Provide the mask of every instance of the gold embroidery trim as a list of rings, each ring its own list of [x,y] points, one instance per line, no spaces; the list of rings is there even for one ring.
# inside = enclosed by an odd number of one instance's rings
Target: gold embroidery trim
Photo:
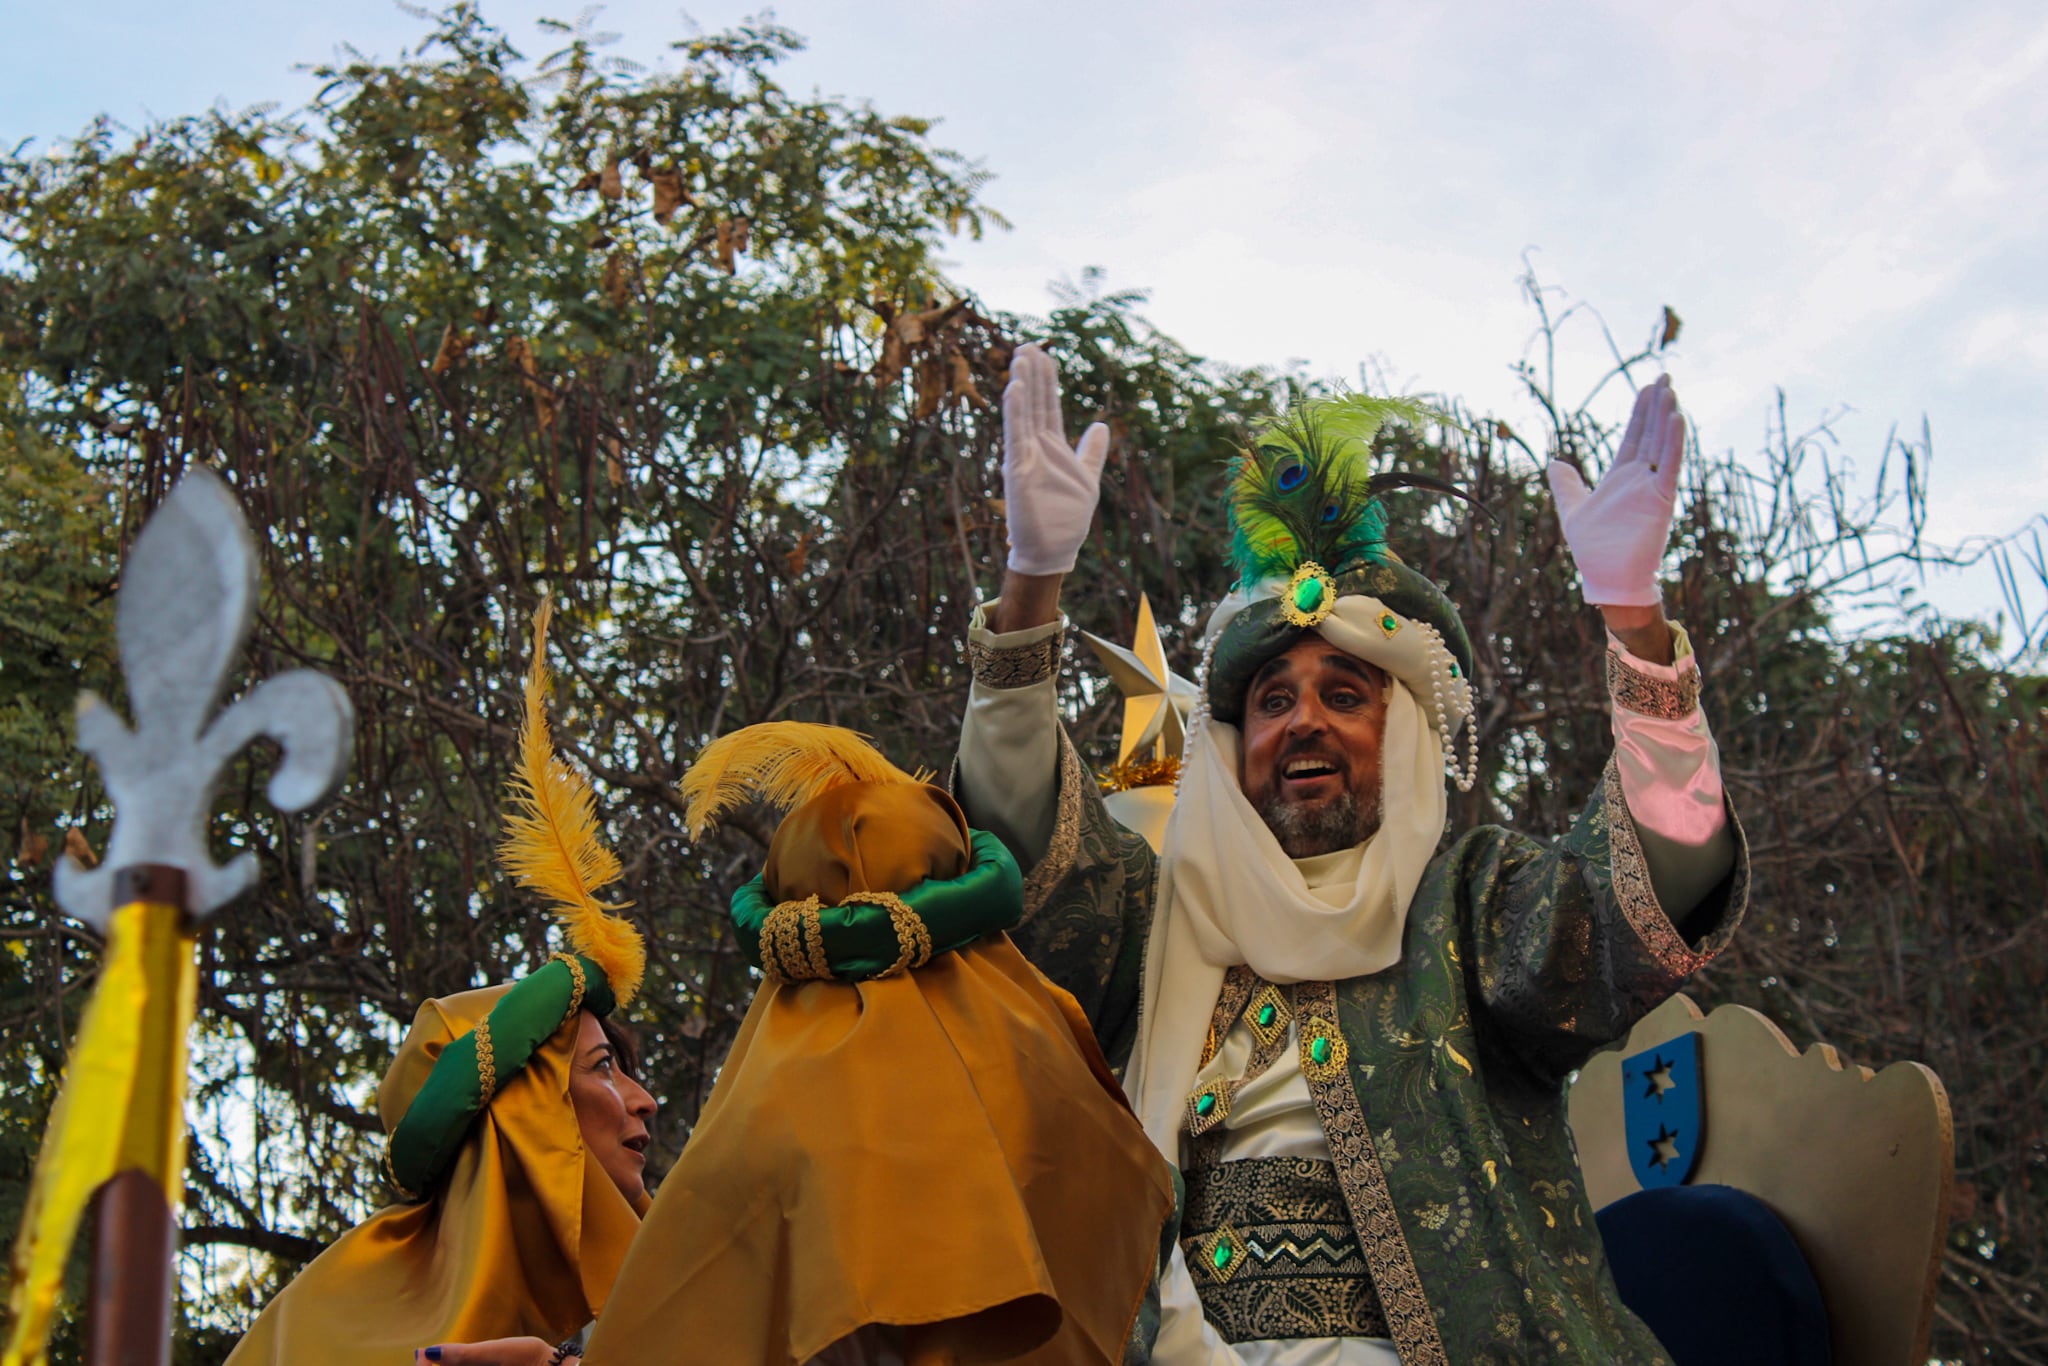
[[[551,955],[551,961],[561,961],[567,966],[572,978],[572,991],[563,1017],[565,1021],[574,1017],[580,1009],[587,992],[587,975],[580,961],[572,954],[558,952]]]
[[[849,893],[841,904],[881,904],[887,908],[898,940],[899,956],[892,965],[874,976],[885,979],[923,966],[933,957],[933,942],[927,926],[911,907],[897,894],[883,891]]]
[[[495,1093],[497,1082],[494,1053],[488,1017],[477,1024],[473,1032],[476,1064],[479,1082],[480,1095],[478,1103],[479,1109],[488,1105]]]
[[[971,641],[967,647],[973,679],[982,686],[996,689],[1015,689],[1043,682],[1055,676],[1062,656],[1063,634],[1063,629],[1042,640],[1019,646],[1002,647]]]
[[[1639,715],[1668,720],[1680,720],[1690,716],[1700,703],[1701,677],[1696,666],[1681,668],[1676,679],[1668,680],[1644,673],[1630,665],[1618,651],[1609,649],[1605,657],[1609,693],[1614,704]]]
[[[1371,1138],[1355,1084],[1347,1071],[1323,1080],[1310,1077],[1310,1089],[1337,1169],[1338,1181],[1366,1257],[1396,1349],[1404,1366],[1449,1366],[1449,1360]],[[1336,992],[1331,982],[1303,982],[1294,987],[1298,1012],[1330,1022],[1337,1019]]]
[[[1668,972],[1685,976],[1706,965],[1714,955],[1695,952],[1680,936],[1657,898],[1634,822],[1626,804],[1617,759],[1611,756],[1605,770],[1602,791],[1606,812],[1612,887],[1625,919],[1649,953]]]
[[[1200,1066],[1207,1067],[1214,1059],[1223,1039],[1242,1017],[1253,1033],[1255,1044],[1241,1077],[1213,1079],[1189,1095],[1184,1123],[1189,1139],[1198,1139],[1219,1127],[1228,1116],[1236,1091],[1263,1075],[1284,1050],[1288,1022],[1293,1013],[1280,989],[1258,977],[1248,965],[1235,965],[1227,972],[1207,1034]],[[1275,1026],[1263,1032],[1245,1012],[1269,999],[1277,1005]],[[1204,1094],[1214,1095],[1217,1101],[1206,1116],[1198,1108]]]
[[[423,1196],[405,1187],[396,1176],[388,1141],[382,1162],[387,1180],[396,1193],[407,1203],[418,1203]]]
[[[1082,812],[1082,790],[1087,781],[1077,753],[1062,726],[1059,739],[1058,793],[1054,827],[1046,853],[1025,877],[1023,885],[1023,916],[1027,920],[1034,916],[1061,881],[1072,871],[1078,855]]]
[[[1215,1007],[1199,1065],[1204,1068],[1214,1059],[1223,1039],[1239,1017],[1259,980],[1248,965],[1235,965],[1228,970]]]
[[[764,976],[773,983],[831,979],[833,975],[824,947],[820,899],[814,895],[801,901],[789,901],[778,904],[764,921],[760,938],[760,954]]]

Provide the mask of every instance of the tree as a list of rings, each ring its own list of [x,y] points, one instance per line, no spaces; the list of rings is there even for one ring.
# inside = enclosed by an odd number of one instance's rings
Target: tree
[[[213,114],[128,133],[103,122],[54,152],[0,158],[0,425],[10,497],[0,510],[11,581],[0,587],[0,817],[20,834],[0,928],[0,1199],[17,1190],[97,946],[52,914],[47,862],[66,837],[102,844],[109,812],[66,741],[64,717],[78,685],[119,694],[107,627],[119,550],[184,467],[203,460],[228,476],[258,529],[265,574],[250,674],[311,663],[345,682],[360,714],[354,771],[336,807],[310,822],[265,809],[254,763],[222,798],[218,835],[263,859],[262,893],[226,916],[206,941],[187,1228],[188,1350],[202,1355],[323,1243],[384,1197],[371,1092],[419,1000],[518,973],[543,959],[542,914],[492,863],[533,607],[556,595],[557,737],[592,775],[651,954],[649,988],[634,1011],[663,1113],[657,1162],[679,1151],[752,990],[723,913],[773,829],[754,812],[697,846],[681,838],[675,782],[701,745],[736,726],[785,716],[857,726],[901,763],[946,767],[968,678],[958,643],[1002,533],[994,399],[1017,340],[1044,339],[1060,359],[1072,422],[1105,419],[1114,436],[1099,525],[1067,594],[1076,624],[1119,635],[1149,592],[1189,673],[1201,611],[1220,594],[1223,461],[1249,420],[1312,381],[1202,361],[1143,323],[1139,298],[1085,276],[1044,319],[990,317],[933,265],[944,234],[993,226],[979,167],[935,146],[928,123],[783,91],[772,70],[798,40],[767,23],[685,41],[677,71],[646,73],[607,57],[591,35],[557,25],[561,50],[529,64],[468,5],[455,6],[398,62],[351,57],[299,114]],[[2042,681],[1993,667],[1982,630],[1924,619],[1857,636],[1834,630],[1827,558],[1868,542],[1880,514],[1813,506],[1782,462],[1757,474],[1726,458],[1689,491],[1675,612],[1697,628],[1728,772],[1756,839],[1759,899],[1734,961],[1706,981],[1706,995],[1746,999],[1864,1060],[1931,1059],[1956,1095],[1974,1204],[1952,1260],[1944,1352],[2040,1352],[2043,1181],[2039,1007],[2045,812]],[[1596,618],[1579,601],[1541,485],[1540,458],[1558,448],[1598,466],[1613,435],[1532,370],[1552,428],[1528,441],[1490,419],[1383,437],[1386,456],[1473,488],[1486,519],[1418,494],[1396,504],[1396,546],[1467,604],[1480,649],[1482,780],[1456,817],[1560,830],[1606,757]],[[1064,677],[1084,750],[1108,752],[1111,702],[1077,664]]]

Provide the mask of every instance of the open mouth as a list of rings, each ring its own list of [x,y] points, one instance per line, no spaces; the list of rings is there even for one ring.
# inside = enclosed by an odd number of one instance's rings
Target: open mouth
[[[1337,777],[1340,771],[1336,764],[1327,759],[1308,757],[1301,757],[1288,762],[1283,769],[1283,777],[1290,782],[1307,782]]]
[[[651,1141],[650,1136],[645,1134],[624,1140],[622,1146],[640,1156],[644,1159]]]

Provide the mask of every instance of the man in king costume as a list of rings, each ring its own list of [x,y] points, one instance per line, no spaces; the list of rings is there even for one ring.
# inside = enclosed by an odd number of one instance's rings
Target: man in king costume
[[[1379,492],[1429,480],[1370,474],[1370,441],[1381,420],[1426,410],[1360,398],[1316,401],[1267,426],[1239,461],[1231,509],[1239,584],[1211,614],[1180,788],[1160,854],[1112,820],[1058,718],[1059,588],[1091,524],[1108,437],[1100,423],[1068,446],[1052,360],[1032,346],[1019,349],[1003,404],[1009,556],[1001,597],[978,610],[969,635],[974,675],[955,783],[970,821],[1004,840],[1027,873],[1019,946],[1084,1006],[1150,1137],[1184,1172],[1188,1199],[1179,1250],[1165,1277],[1155,1363],[1501,1363],[1537,1360],[1664,1362],[1662,1347],[1617,1299],[1565,1123],[1563,1080],[1726,947],[1744,908],[1749,866],[1698,700],[1699,672],[1683,629],[1665,621],[1656,573],[1668,540],[1686,428],[1667,379],[1642,391],[1613,466],[1596,490],[1557,464],[1550,480],[1587,599],[1605,616],[1615,749],[1602,784],[1570,831],[1552,843],[1485,826],[1445,842],[1447,760],[1474,707],[1471,648],[1453,604],[1387,546]],[[1469,788],[1478,756],[1469,735],[1455,776]]]

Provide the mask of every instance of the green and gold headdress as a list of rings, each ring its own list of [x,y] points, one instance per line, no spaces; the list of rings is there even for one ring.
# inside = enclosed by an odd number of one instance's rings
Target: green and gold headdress
[[[488,1105],[498,1088],[581,1009],[602,1017],[633,1000],[644,976],[647,947],[638,929],[614,913],[631,904],[599,900],[597,893],[621,877],[620,861],[598,836],[593,795],[588,781],[554,751],[545,712],[551,677],[545,661],[545,640],[553,612],[547,599],[535,615],[532,656],[524,683],[518,764],[508,786],[509,808],[499,862],[521,885],[551,898],[569,948],[504,991],[481,1023],[443,1048],[425,1082],[390,1131],[388,1161],[393,1182],[407,1199],[421,1199],[450,1167],[476,1116]]]
[[[1013,858],[995,836],[971,829],[951,794],[895,766],[861,735],[836,726],[772,721],[738,730],[708,745],[684,778],[685,822],[693,838],[700,836],[725,812],[752,798],[792,810],[777,830],[762,873],[736,890],[730,907],[736,936],[749,961],[772,983],[817,980],[857,981],[894,975],[1016,925],[1022,918],[1022,876]]]
[[[1402,489],[1420,489],[1472,501],[1463,490],[1431,475],[1373,470],[1372,441],[1387,420],[1449,423],[1447,415],[1417,400],[1344,395],[1303,400],[1261,428],[1233,464],[1229,510],[1232,562],[1239,586],[1217,609],[1204,651],[1203,713],[1234,725],[1242,719],[1245,690],[1259,669],[1309,631],[1316,631],[1347,599],[1358,602],[1378,635],[1370,655],[1416,693],[1446,746],[1471,711],[1471,644],[1453,604],[1434,583],[1405,565],[1389,546],[1383,495]],[[1456,777],[1468,788],[1477,764],[1475,753]]]

